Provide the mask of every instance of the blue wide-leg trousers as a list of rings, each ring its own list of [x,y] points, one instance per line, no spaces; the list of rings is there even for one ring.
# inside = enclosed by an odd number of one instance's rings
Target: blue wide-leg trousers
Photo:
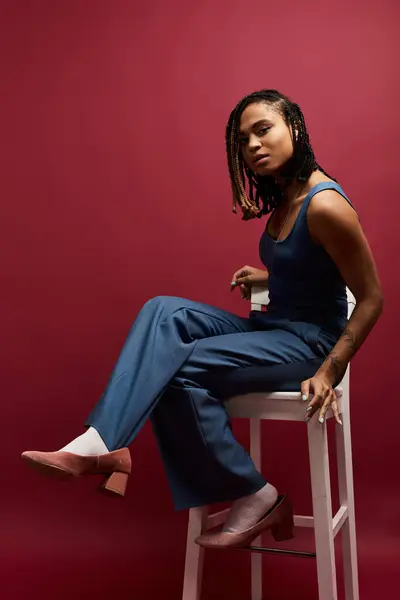
[[[305,328],[286,321],[271,321],[265,313],[251,313],[249,318],[243,318],[211,306],[176,297],[157,297],[147,302],[138,315],[129,333],[104,394],[92,411],[85,424],[97,430],[110,450],[129,445],[150,416],[164,463],[176,510],[230,500],[254,493],[267,482],[256,469],[249,455],[234,437],[223,400],[230,396],[257,391],[280,390],[299,390],[301,381],[314,375],[324,358],[327,348],[323,348],[313,325]]]

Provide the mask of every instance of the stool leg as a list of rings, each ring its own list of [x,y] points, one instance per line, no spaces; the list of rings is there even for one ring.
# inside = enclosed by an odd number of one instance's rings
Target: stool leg
[[[200,600],[201,592],[203,570],[204,548],[194,543],[194,541],[204,530],[206,523],[208,510],[207,507],[190,508],[189,516],[186,553],[183,591],[182,600]]]
[[[343,427],[336,427],[337,462],[338,464],[339,486],[340,502],[342,506],[347,506],[348,512],[348,518],[341,529],[343,553],[343,562],[345,589],[345,596],[346,600],[359,600],[357,555],[354,499],[352,455],[349,410],[342,419],[343,423]]]
[[[336,570],[334,543],[329,465],[328,446],[326,423],[322,426],[318,421],[318,413],[308,424],[308,437],[313,505],[314,528],[317,560],[319,600],[337,600],[337,593]]]
[[[251,600],[262,600],[262,554],[256,553],[251,553]],[[250,419],[250,455],[258,471],[261,471],[261,421],[258,419]],[[257,546],[262,545],[262,536],[260,536],[253,541],[252,545]]]

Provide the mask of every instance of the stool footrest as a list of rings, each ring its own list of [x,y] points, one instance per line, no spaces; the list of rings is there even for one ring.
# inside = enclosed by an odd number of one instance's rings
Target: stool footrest
[[[289,550],[273,548],[268,548],[256,546],[249,546],[244,548],[240,548],[240,550],[243,550],[258,553],[268,553],[281,554],[301,557],[306,558],[316,558],[316,552],[307,552],[303,551]]]

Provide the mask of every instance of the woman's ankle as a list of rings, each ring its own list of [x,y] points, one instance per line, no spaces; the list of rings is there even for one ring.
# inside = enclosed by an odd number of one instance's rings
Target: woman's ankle
[[[89,427],[85,433],[79,436],[59,450],[62,451],[69,452],[74,454],[78,454],[83,456],[102,455],[109,453],[109,450],[97,430],[93,427]]]

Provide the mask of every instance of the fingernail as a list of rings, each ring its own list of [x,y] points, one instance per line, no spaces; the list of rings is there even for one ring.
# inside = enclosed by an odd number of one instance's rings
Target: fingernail
[[[339,423],[342,427],[343,425],[343,424],[341,420],[339,420]]]
[[[322,425],[324,423],[324,419],[325,418],[321,417],[320,416],[319,421]]]
[[[312,406],[309,406],[306,410],[306,412],[308,412],[312,410]]]
[[[231,286],[234,286],[232,287],[236,286],[236,281],[232,281],[231,284]]]
[[[308,398],[309,397],[305,394],[303,394],[301,398],[302,398],[302,401],[306,401]]]
[[[310,421],[311,417],[308,417],[303,420],[307,423]]]

